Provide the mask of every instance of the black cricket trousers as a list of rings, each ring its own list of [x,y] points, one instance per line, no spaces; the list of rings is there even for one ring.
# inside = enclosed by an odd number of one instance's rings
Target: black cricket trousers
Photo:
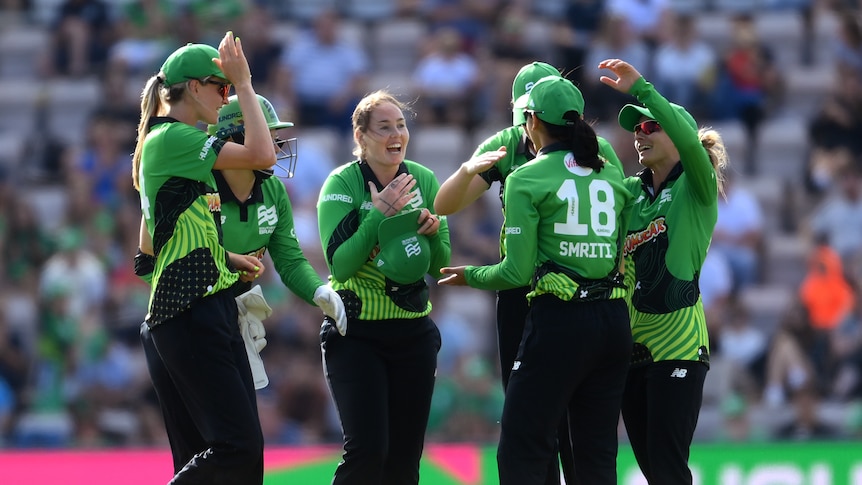
[[[671,360],[656,362],[630,369],[622,406],[622,414],[627,433],[640,468],[650,485],[691,485],[693,480],[688,464],[690,450],[702,403],[703,388],[708,368],[703,362]]]
[[[321,346],[324,370],[342,425],[344,440],[342,460],[335,471],[333,485],[414,485],[419,483],[419,467],[430,410],[441,340],[439,331],[430,317],[423,318],[371,321],[349,319],[347,335],[342,337],[329,320],[325,320],[321,328]]]
[[[617,430],[621,402],[632,349],[632,338],[627,307],[623,299],[586,302],[564,301],[552,295],[541,295],[533,299],[520,351],[509,380],[502,418],[502,428],[497,457],[501,485],[541,485],[545,483],[559,423],[568,410],[570,435],[577,483],[596,485],[616,485]]]
[[[505,392],[507,387],[512,367],[517,355],[523,336],[525,324],[530,307],[526,295],[530,290],[530,286],[497,291],[497,307],[496,311],[498,350],[503,388]],[[556,449],[548,466],[548,472],[544,485],[560,485],[560,468],[567,485],[578,485],[575,476],[569,430],[568,416],[564,416],[558,427]]]
[[[243,340],[239,332],[237,303],[229,290],[196,301],[191,308],[151,329],[142,326],[141,337],[151,378],[160,402],[172,450],[175,474],[170,485],[196,484],[207,485],[263,484],[263,437],[259,422],[254,385]]]

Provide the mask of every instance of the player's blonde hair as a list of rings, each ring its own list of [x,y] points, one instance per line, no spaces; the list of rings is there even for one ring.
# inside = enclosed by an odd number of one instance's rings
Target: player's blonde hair
[[[727,151],[722,138],[719,132],[709,127],[699,128],[698,136],[702,145],[707,151],[710,161],[715,171],[717,184],[719,193],[724,197],[724,183],[726,179],[724,172],[729,162]]]
[[[137,131],[137,140],[132,162],[132,178],[135,189],[140,190],[140,183],[139,176],[143,145],[149,130],[149,120],[155,116],[162,116],[166,114],[166,106],[180,101],[187,88],[187,83],[178,83],[169,87],[164,85],[164,74],[160,73],[151,77],[146,83],[141,95],[141,116]]]

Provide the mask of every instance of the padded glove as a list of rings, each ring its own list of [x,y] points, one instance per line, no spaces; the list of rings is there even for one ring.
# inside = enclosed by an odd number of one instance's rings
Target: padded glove
[[[241,335],[244,341],[256,389],[260,389],[268,385],[269,380],[259,353],[267,344],[265,337],[265,328],[262,321],[271,315],[272,310],[264,299],[260,286],[256,285],[252,289],[236,298],[238,309],[238,321]]]
[[[318,307],[322,310],[324,314],[334,320],[337,330],[342,336],[346,335],[347,329],[347,319],[343,303],[340,296],[328,285],[324,285],[317,288],[312,299]]]

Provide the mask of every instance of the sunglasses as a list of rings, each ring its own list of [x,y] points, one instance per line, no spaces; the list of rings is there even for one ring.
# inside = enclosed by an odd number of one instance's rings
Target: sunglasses
[[[223,98],[227,98],[229,93],[231,84],[229,83],[215,80],[209,77],[197,80],[204,85],[211,84],[216,85],[219,93]]]
[[[657,121],[653,120],[647,120],[634,125],[634,133],[642,133],[646,135],[650,135],[654,133],[662,130],[661,125]]]

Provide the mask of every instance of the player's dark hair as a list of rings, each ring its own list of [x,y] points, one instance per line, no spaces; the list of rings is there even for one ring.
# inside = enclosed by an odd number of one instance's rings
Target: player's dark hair
[[[580,166],[587,167],[599,172],[604,166],[604,162],[599,156],[599,146],[596,132],[590,124],[583,120],[576,111],[568,111],[564,118],[572,124],[562,125],[557,125],[544,122],[548,135],[564,143],[573,154],[576,162]]]

